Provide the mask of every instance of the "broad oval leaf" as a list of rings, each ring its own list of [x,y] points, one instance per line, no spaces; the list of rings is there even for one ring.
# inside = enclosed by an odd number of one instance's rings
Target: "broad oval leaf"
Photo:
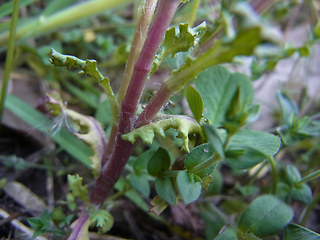
[[[295,224],[289,224],[284,233],[283,239],[286,240],[320,240],[320,234],[317,233],[299,225]]]
[[[235,231],[229,228],[228,228],[222,232],[221,235],[220,234],[217,238],[217,240],[238,240],[238,239],[237,235]]]
[[[259,237],[263,237],[267,236],[272,235],[278,232],[288,224],[291,220],[293,216],[293,210],[287,205],[277,198],[271,195],[265,195],[257,198],[248,206],[240,218],[239,225],[239,229],[243,232],[250,232]]]
[[[189,174],[185,171],[180,171],[177,176],[177,179],[176,179],[178,190],[185,204],[188,204],[197,200],[199,197],[201,193],[201,182],[191,181]]]
[[[190,109],[193,114],[194,117],[197,122],[201,122],[200,121],[202,117],[203,109],[203,102],[201,97],[199,93],[195,88],[190,85],[189,84],[186,88],[186,93],[185,91],[186,96]]]
[[[305,203],[310,204],[312,200],[312,191],[310,187],[305,183],[303,183],[303,184],[292,187],[291,191],[290,192],[290,196],[297,200]]]
[[[165,171],[169,169],[170,165],[170,157],[167,151],[164,149],[160,147],[153,155],[150,160],[147,168],[150,175],[155,176],[161,176]]]
[[[266,157],[263,153],[250,147],[245,147],[244,147],[237,149],[229,149],[226,153],[226,160],[229,165],[233,168],[240,169],[245,169],[250,168],[254,166],[263,161]]]
[[[137,174],[133,173],[128,176],[128,179],[131,185],[139,192],[144,196],[147,197],[149,197],[150,193],[150,187],[148,179],[148,175],[146,174]]]
[[[229,111],[232,100],[237,90],[240,92],[238,105],[242,107],[245,103],[249,107],[253,100],[254,90],[251,82],[245,75],[237,73],[233,74],[229,72],[226,68],[219,66],[214,66],[206,70],[199,75],[197,81],[195,82],[196,88],[199,92],[202,98],[204,105],[203,115],[209,120],[209,122],[215,126],[219,126],[223,121],[227,120],[227,112]]]
[[[279,137],[269,133],[261,131],[245,130],[239,130],[231,139],[228,150],[229,149],[233,149],[238,148],[240,149],[244,147],[249,147],[264,154],[267,157],[275,155],[278,151],[281,145],[281,141]]]
[[[155,180],[155,188],[158,195],[167,202],[171,205],[175,205],[176,199],[176,194],[172,181],[172,179],[168,177],[160,177]]]
[[[192,173],[194,168],[205,162],[211,158],[212,158],[214,151],[214,149],[210,143],[206,143],[198,146],[192,149],[189,154],[186,155],[184,162],[184,164],[187,170]],[[196,173],[197,175],[201,177],[205,177],[212,173],[216,165],[217,164],[213,164],[213,165],[208,167],[201,171]]]

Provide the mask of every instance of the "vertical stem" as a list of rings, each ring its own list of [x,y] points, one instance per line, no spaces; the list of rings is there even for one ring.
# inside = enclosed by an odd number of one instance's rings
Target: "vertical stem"
[[[8,45],[8,49],[6,59],[5,68],[3,77],[2,81],[2,85],[0,103],[0,121],[1,123],[5,100],[6,97],[8,84],[13,64],[14,52],[15,37],[16,29],[16,24],[18,19],[19,13],[19,4],[20,0],[14,0],[13,3],[13,9],[10,26],[9,40]]]
[[[278,180],[278,174],[275,162],[273,156],[272,156],[268,158],[270,162],[272,168],[273,180],[273,187],[272,191],[273,195],[276,195]]]
[[[122,139],[122,135],[130,131],[134,128],[136,110],[144,84],[151,67],[153,59],[159,47],[165,33],[171,21],[178,6],[179,2],[178,0],[161,0],[149,33],[137,62],[136,62],[133,74],[125,96],[122,102],[119,124],[114,146],[111,156],[102,168],[101,173],[95,184],[90,197],[90,203],[101,206],[112,190],[114,185],[122,173],[123,169],[134,149],[134,145],[129,142]]]
[[[320,193],[319,193],[315,195],[311,203],[306,207],[305,211],[304,211],[300,221],[300,223],[303,227],[304,226],[309,218],[309,216],[314,208],[315,208],[320,200]]]
[[[133,74],[135,64],[138,57],[142,49],[144,43],[147,36],[148,30],[155,10],[156,4],[158,0],[146,0],[146,1],[143,7],[143,12],[141,16],[137,25],[136,29],[132,43],[128,59],[121,84],[119,90],[117,100],[120,105],[124,97]],[[107,159],[112,152],[116,139],[118,126],[113,123],[109,137],[107,146],[104,157],[101,162],[102,166],[106,163]]]
[[[156,6],[157,0],[146,0],[143,11],[142,16],[141,16],[136,29],[132,43],[128,59],[121,84],[118,94],[118,102],[121,104],[131,79],[136,61],[142,49],[144,43],[147,36],[148,31]]]
[[[161,0],[154,20],[149,33],[148,37],[145,42],[143,49],[136,63],[132,77],[125,96],[122,102],[122,105],[119,127],[120,132],[124,133],[133,130],[133,124],[136,111],[137,107],[144,85],[146,79],[151,68],[153,59],[163,39],[163,37],[169,25],[178,6],[179,2],[178,0]],[[122,116],[123,121],[120,121]]]
[[[190,18],[189,22],[191,28],[192,27],[194,26],[194,23],[196,19],[197,10],[198,10],[200,4],[200,0],[193,0],[192,7],[192,9]]]
[[[156,115],[161,109],[162,107],[169,99],[173,94],[167,87],[164,83],[160,88],[150,100],[145,108],[139,116],[136,122],[135,127],[137,128],[149,123]]]
[[[87,234],[90,223],[89,218],[89,216],[87,215],[85,206],[83,205],[82,207],[81,214],[77,221],[75,226],[71,234],[68,239],[68,240],[72,240],[85,239],[86,235],[85,237],[84,234]],[[89,237],[88,235],[87,237]]]

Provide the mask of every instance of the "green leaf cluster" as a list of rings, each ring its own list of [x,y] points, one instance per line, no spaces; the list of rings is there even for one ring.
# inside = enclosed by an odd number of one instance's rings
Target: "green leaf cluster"
[[[62,237],[66,234],[65,233],[64,231],[60,229],[55,227],[51,222],[51,217],[53,221],[55,219],[55,215],[54,211],[50,214],[47,210],[42,213],[40,217],[33,217],[26,219],[29,224],[34,230],[33,236],[31,237],[35,238],[45,233],[53,233],[55,237]],[[65,226],[65,224],[70,224],[70,221],[73,216],[71,215],[68,217],[64,216],[62,212],[63,216],[59,225],[61,227]]]
[[[191,28],[188,23],[180,23],[179,27],[175,27],[169,28],[166,32],[165,36],[160,48],[159,52],[156,56],[153,63],[152,69],[150,74],[152,74],[158,69],[160,64],[171,54],[171,57],[174,58],[177,53],[186,52],[191,51],[206,31],[206,23],[204,22],[195,27]]]
[[[81,200],[85,203],[87,204],[89,203],[89,199],[87,185],[83,185],[82,181],[83,181],[82,177],[81,177],[78,175],[68,175],[69,190],[71,195],[74,199],[77,198]]]
[[[90,211],[90,219],[92,224],[95,224],[100,230],[101,228],[102,233],[104,233],[110,230],[113,225],[114,221],[112,216],[107,210],[103,209],[95,209]]]
[[[282,91],[277,93],[277,98],[280,108],[280,120],[281,126],[276,130],[281,137],[283,141],[286,145],[292,145],[295,143],[304,139],[308,139],[313,138],[319,136],[320,132],[320,122],[317,120],[313,120],[307,116],[300,116],[299,109],[297,105],[290,96],[286,93]]]
[[[285,165],[287,166],[283,166],[281,178],[281,181],[278,186],[278,195],[282,198],[288,202],[290,202],[292,198],[293,199],[303,202],[307,204],[310,204],[312,199],[312,191],[310,187],[305,183],[301,183],[302,178],[300,173],[299,171],[295,166],[291,165]]]

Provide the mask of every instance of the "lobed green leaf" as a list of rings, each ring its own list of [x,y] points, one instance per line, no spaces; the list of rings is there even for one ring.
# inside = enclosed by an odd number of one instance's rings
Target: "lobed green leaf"
[[[171,128],[177,129],[181,133],[177,136],[182,139],[183,143],[182,148],[189,152],[189,135],[197,133],[197,134],[202,135],[201,128],[199,124],[186,117],[171,117],[167,119],[158,120],[150,124],[145,125],[126,134],[122,136],[123,139],[129,141],[133,143],[139,138],[143,140],[143,142],[151,144],[156,134],[162,136],[160,137],[165,137],[165,131]]]

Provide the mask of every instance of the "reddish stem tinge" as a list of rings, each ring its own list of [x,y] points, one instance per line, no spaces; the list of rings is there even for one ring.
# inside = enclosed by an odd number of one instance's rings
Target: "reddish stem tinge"
[[[101,173],[95,184],[90,199],[90,203],[101,206],[112,190],[114,185],[119,178],[123,170],[123,169],[134,149],[134,145],[127,141],[122,140],[122,135],[134,129],[136,119],[136,111],[144,85],[146,79],[151,68],[153,59],[163,39],[163,37],[170,23],[179,4],[179,0],[161,0],[149,33],[148,37],[145,42],[144,46],[136,63],[132,78],[129,85],[125,96],[122,102],[119,124],[115,142],[111,156],[102,168]]]

